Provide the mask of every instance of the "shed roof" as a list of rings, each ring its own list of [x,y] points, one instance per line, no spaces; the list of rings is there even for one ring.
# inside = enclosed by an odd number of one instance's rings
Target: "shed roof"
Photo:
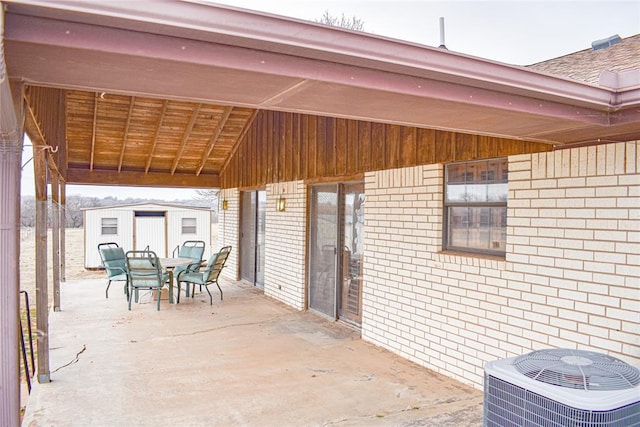
[[[83,211],[93,211],[104,210],[121,209],[150,208],[154,208],[159,210],[169,208],[177,210],[190,210],[207,211],[211,211],[211,209],[206,207],[201,207],[195,206],[171,204],[167,203],[156,203],[140,202],[142,203],[122,204],[104,206],[84,208],[80,209]]]

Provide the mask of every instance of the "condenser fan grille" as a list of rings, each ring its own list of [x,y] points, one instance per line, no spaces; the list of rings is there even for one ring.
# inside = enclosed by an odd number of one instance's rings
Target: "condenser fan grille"
[[[595,390],[620,390],[634,387],[640,383],[640,370],[616,358],[604,354],[582,350],[560,349],[547,349],[532,352],[515,358],[514,365],[519,372],[535,380],[549,384],[572,389]]]

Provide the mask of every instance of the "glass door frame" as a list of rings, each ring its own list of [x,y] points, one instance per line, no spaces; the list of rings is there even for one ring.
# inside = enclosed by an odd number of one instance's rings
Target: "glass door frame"
[[[309,185],[308,198],[309,206],[307,218],[307,261],[306,269],[307,279],[306,288],[307,308],[316,312],[333,320],[337,319],[338,309],[336,297],[338,290],[338,284],[337,280],[338,274],[338,267],[337,244],[340,238],[339,233],[340,227],[338,222],[340,218],[339,187],[339,183],[317,183],[319,184]],[[312,283],[315,270],[311,263],[318,260],[312,257],[315,253],[311,245],[315,243],[315,238],[311,233],[317,233],[318,229],[312,230],[312,224],[315,206],[315,201],[314,199],[315,191],[324,187],[326,190],[333,189],[333,192],[336,196],[336,210],[332,222],[335,226],[336,240],[332,243],[334,244],[333,263],[333,276],[334,280],[333,289],[333,296],[332,300],[333,308],[330,313],[323,312],[318,308],[312,307]],[[315,225],[317,226],[317,220]]]
[[[306,276],[307,274],[306,287],[307,308],[319,314],[330,318],[333,320],[340,320],[359,327],[361,323],[357,323],[345,316],[340,316],[340,307],[342,303],[343,269],[343,249],[345,237],[345,188],[354,185],[364,185],[364,181],[345,181],[308,184],[308,193],[307,238],[306,250],[307,250]],[[312,233],[317,233],[317,230],[312,230],[312,224],[314,212],[314,190],[322,187],[327,188],[333,187],[337,200],[336,215],[334,219],[336,239],[334,243],[334,264],[333,273],[334,277],[333,296],[333,311],[329,314],[325,313],[311,306],[312,266],[312,244],[315,242]],[[359,298],[362,298],[362,290],[361,288]]]
[[[351,181],[340,184],[339,212],[340,229],[339,236],[340,250],[338,254],[337,284],[338,292],[336,300],[337,314],[338,319],[360,327],[362,320],[362,288],[363,284],[362,271],[364,234],[359,234],[357,224],[361,225],[360,232],[364,229],[364,222],[354,222],[349,233],[347,229],[348,199],[350,195],[358,194],[364,196],[364,181]],[[349,209],[352,213],[352,219],[358,216],[357,206],[361,209],[365,198],[354,197]],[[357,300],[352,299],[352,291],[355,287]],[[346,241],[351,236],[351,241]]]
[[[251,284],[262,289],[264,288],[264,232],[265,232],[264,226],[266,210],[266,191],[263,189],[256,189],[252,190],[242,190],[240,197],[241,202],[239,220],[239,239],[240,245],[246,244],[243,234],[246,230],[244,221],[247,208],[253,211],[248,213],[251,215],[253,223],[253,235],[251,239],[253,246],[249,248],[240,247],[239,270],[241,280]],[[249,281],[243,274],[245,267],[253,268],[252,272],[253,280]],[[251,260],[253,261],[251,266],[247,266],[243,263],[247,261],[244,257],[245,251],[252,252]],[[251,200],[247,207],[245,196]]]

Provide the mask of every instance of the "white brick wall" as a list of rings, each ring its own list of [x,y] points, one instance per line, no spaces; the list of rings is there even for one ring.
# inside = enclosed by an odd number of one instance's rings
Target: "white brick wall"
[[[640,366],[640,179],[640,144],[632,142],[510,157],[506,259],[467,256],[442,252],[443,166],[435,165],[368,173],[365,177],[365,281],[363,293],[363,338],[439,372],[481,388],[484,363],[488,361],[549,347],[583,348],[608,353],[635,365]]]
[[[305,309],[305,259],[306,195],[304,181],[290,182],[267,185],[267,194],[265,240],[265,277],[264,290],[265,294],[299,310]],[[280,195],[286,199],[286,209],[282,212],[276,211],[276,201]]]
[[[238,253],[239,255],[239,220],[240,192],[236,189],[222,189],[219,195],[220,200],[227,200],[228,206],[226,210],[220,210],[219,221],[219,237],[220,247],[231,245],[232,249],[221,275],[232,280],[238,280],[239,276]]]

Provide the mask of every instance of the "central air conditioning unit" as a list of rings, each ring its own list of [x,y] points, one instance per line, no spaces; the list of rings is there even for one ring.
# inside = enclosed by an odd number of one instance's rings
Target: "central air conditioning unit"
[[[579,427],[640,427],[640,370],[616,358],[603,354],[589,351],[564,349],[546,349],[532,352],[521,356],[489,362],[485,365],[484,392],[484,427],[500,426],[505,427],[521,426],[562,427],[572,426]]]

